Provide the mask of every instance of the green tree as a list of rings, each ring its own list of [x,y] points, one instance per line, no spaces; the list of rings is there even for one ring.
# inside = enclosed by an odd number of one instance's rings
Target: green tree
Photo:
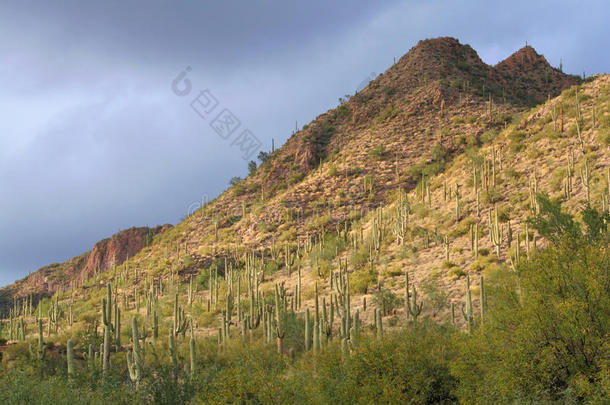
[[[257,167],[257,165],[255,161],[251,161],[248,163],[248,167],[249,175],[253,175],[256,171]]]
[[[603,403],[610,395],[610,283],[609,273],[610,265],[608,224],[610,216],[587,208],[582,214],[584,227],[545,196],[538,196],[540,214],[529,222],[549,243],[548,247],[518,267],[518,274],[496,274],[487,285],[489,311],[483,326],[471,336],[463,336],[457,340],[457,351],[460,355],[451,370],[461,381],[457,392],[464,403],[565,402]]]
[[[242,178],[240,177],[235,176],[230,179],[229,184],[230,186],[234,186],[238,184],[242,181]]]

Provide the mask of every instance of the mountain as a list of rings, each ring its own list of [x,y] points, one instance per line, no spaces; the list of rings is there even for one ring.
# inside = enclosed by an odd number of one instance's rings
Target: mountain
[[[421,41],[364,89],[336,107],[322,114],[291,136],[281,148],[271,152],[253,173],[171,229],[167,226],[139,232],[131,238],[116,238],[116,243],[101,242],[90,252],[59,265],[49,265],[4,290],[5,297],[20,297],[30,294],[50,294],[60,286],[67,289],[66,276],[70,276],[77,299],[86,299],[90,288],[116,278],[116,273],[107,271],[116,255],[117,272],[130,281],[121,288],[129,297],[155,280],[186,280],[217,269],[222,276],[229,267],[244,267],[247,254],[261,258],[269,278],[293,288],[297,282],[287,263],[293,261],[303,268],[304,287],[310,290],[317,279],[321,282],[345,259],[355,277],[361,278],[370,254],[376,269],[358,291],[371,299],[378,283],[399,289],[398,276],[408,269],[417,286],[430,281],[430,273],[451,300],[457,299],[456,277],[481,264],[481,259],[473,260],[467,248],[469,227],[476,222],[483,228],[488,211],[498,205],[504,226],[520,227],[527,213],[528,179],[535,175],[540,190],[557,181],[556,166],[565,164],[566,156],[550,161],[551,155],[533,153],[557,146],[546,141],[555,135],[564,143],[573,141],[573,116],[564,115],[566,132],[557,133],[560,100],[553,99],[540,107],[541,112],[531,115],[531,104],[559,96],[562,92],[581,81],[554,68],[529,45],[494,66],[486,65],[471,47],[449,37]],[[390,241],[398,239],[394,229],[395,205],[400,194],[410,201],[409,234],[399,236],[412,246],[409,254],[402,243],[395,247]],[[486,183],[480,198],[481,212],[475,215],[476,196],[471,195],[473,165],[477,182],[488,181],[493,149],[495,169],[507,177],[491,187]],[[313,254],[311,248],[331,238],[337,251]],[[537,135],[546,143],[525,154],[523,145]],[[582,107],[592,102],[593,84],[583,84]],[[382,243],[371,253],[372,236],[382,228]],[[161,233],[141,252],[147,232]],[[457,221],[453,216],[457,188],[459,195]],[[447,317],[447,308],[434,312],[435,318]],[[501,252],[499,262],[509,263],[508,252]],[[607,77],[602,76],[592,83],[605,86]],[[594,139],[595,128],[587,128],[588,138]],[[550,113],[556,129],[548,130]],[[128,268],[140,271],[132,280]],[[339,234],[343,242],[333,239]],[[129,264],[121,264],[129,256]]]

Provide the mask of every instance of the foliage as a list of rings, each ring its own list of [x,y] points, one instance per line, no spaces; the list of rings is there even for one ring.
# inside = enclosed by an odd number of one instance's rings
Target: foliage
[[[255,161],[249,161],[248,165],[248,169],[249,175],[253,175],[256,171],[257,167],[257,165]]]
[[[235,176],[230,179],[229,184],[230,186],[234,186],[238,184],[242,181],[242,178],[237,176]]]
[[[402,300],[398,297],[390,290],[377,290],[373,298],[373,301],[377,308],[384,310],[385,314],[391,313],[393,309],[402,304]]]
[[[385,148],[383,145],[379,145],[369,150],[368,154],[373,157],[380,158],[384,156],[385,156],[386,152]]]
[[[607,378],[610,347],[607,340],[610,329],[610,278],[607,271],[610,267],[608,223],[608,214],[603,215],[589,209],[584,212],[585,232],[573,219],[545,197],[539,195],[540,215],[530,222],[533,227],[552,242],[550,247],[519,267],[519,281],[513,273],[504,272],[496,273],[496,279],[488,282],[489,309],[484,328],[480,328],[475,335],[458,339],[457,350],[460,354],[452,369],[461,382],[457,394],[467,403],[561,402],[566,403],[583,402],[602,403],[610,392],[610,385]],[[520,285],[520,295],[516,291],[517,281]]]

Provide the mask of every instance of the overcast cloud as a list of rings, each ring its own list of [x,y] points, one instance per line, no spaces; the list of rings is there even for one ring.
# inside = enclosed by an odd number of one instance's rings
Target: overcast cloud
[[[489,1],[319,1],[297,2],[256,0],[244,1],[151,0],[131,1],[0,1],[0,285],[4,285],[48,263],[63,261],[90,249],[96,241],[128,227],[178,222],[203,195],[213,197],[226,188],[230,177],[246,175],[246,163],[238,149],[218,136],[188,105],[198,90],[209,89],[223,107],[229,108],[268,150],[273,137],[278,146],[289,137],[297,121],[300,126],[337,104],[338,97],[351,93],[373,72],[381,73],[419,41],[428,37],[452,36],[472,46],[487,64],[495,64],[528,42],[557,67],[561,57],[565,71],[576,74],[607,73],[610,62],[608,47],[610,11],[606,1],[515,1],[498,3]],[[189,65],[193,96],[180,98],[171,91],[172,79]]]

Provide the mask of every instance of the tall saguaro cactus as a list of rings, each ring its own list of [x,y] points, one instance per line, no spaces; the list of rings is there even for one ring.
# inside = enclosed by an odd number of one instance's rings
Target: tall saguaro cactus
[[[107,373],[109,369],[110,346],[112,337],[111,334],[114,330],[114,327],[111,321],[112,313],[112,292],[110,282],[107,285],[107,298],[102,298],[102,319],[104,327],[104,340],[103,347],[102,364],[102,368],[103,374]]]
[[[188,322],[185,316],[183,309],[179,307],[178,302],[178,294],[175,294],[174,307],[174,313],[172,333],[174,337],[180,334],[185,334],[188,324]]]
[[[492,210],[489,211],[489,225],[490,237],[494,246],[495,246],[498,258],[500,258],[500,248],[502,243],[503,231],[503,227],[500,227],[498,223],[498,216],[497,207],[494,207],[494,213],[492,219]]]
[[[43,334],[42,321],[40,318],[38,321],[38,331],[39,337],[38,346],[37,357],[39,361],[45,360],[44,359],[46,352],[46,346],[43,341]]]
[[[135,383],[137,389],[139,387],[139,383],[141,379],[142,373],[142,359],[141,350],[139,342],[139,337],[137,321],[135,315],[132,319],[132,352],[128,351],[126,355],[127,357],[127,364],[130,377],[131,381]]]
[[[461,310],[463,317],[467,321],[469,333],[471,333],[473,328],[474,321],[473,314],[473,309],[471,296],[469,274],[466,277],[466,310],[463,305]]]
[[[189,344],[190,364],[190,376],[191,380],[193,380],[195,376],[196,368],[196,355],[195,338],[191,328],[191,336]]]
[[[278,353],[281,354],[283,353],[283,341],[285,333],[285,313],[280,297],[279,288],[277,284],[275,286],[275,308],[276,326],[277,348]]]
[[[69,376],[73,376],[74,374],[74,356],[73,343],[71,339],[67,341],[67,372]]]
[[[587,158],[586,160],[585,158],[583,168],[581,168],[580,173],[581,181],[584,187],[585,187],[586,193],[587,202],[590,204],[590,191],[591,181],[592,177]]]
[[[423,302],[422,302],[418,304],[417,301],[417,292],[415,286],[413,286],[412,289],[411,300],[408,304],[408,310],[415,323],[417,323],[418,316],[421,314],[423,306]]]
[[[486,308],[487,298],[485,290],[484,276],[482,274],[480,277],[480,301],[481,319],[481,323],[483,323],[485,318],[485,314]]]

